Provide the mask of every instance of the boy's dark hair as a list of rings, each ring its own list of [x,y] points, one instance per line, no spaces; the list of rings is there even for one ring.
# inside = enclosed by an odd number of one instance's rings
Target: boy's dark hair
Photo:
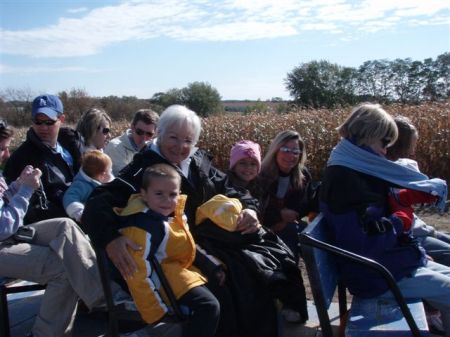
[[[150,186],[152,178],[159,178],[164,177],[169,178],[173,178],[177,179],[180,184],[181,182],[181,177],[175,168],[167,164],[161,163],[159,164],[155,164],[146,168],[143,175],[142,185],[142,189],[146,190]]]
[[[413,136],[418,134],[416,127],[413,124],[410,119],[404,116],[398,116],[394,118],[394,120],[398,129],[398,137],[395,143],[391,146],[387,148],[387,158],[394,161],[400,158],[409,158],[412,145]]]
[[[135,114],[132,121],[131,125],[135,126],[140,120],[146,124],[152,124],[157,125],[159,120],[159,115],[154,111],[150,109],[139,109]]]

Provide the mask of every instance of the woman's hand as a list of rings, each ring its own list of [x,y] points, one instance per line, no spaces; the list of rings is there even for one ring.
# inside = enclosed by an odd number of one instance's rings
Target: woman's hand
[[[134,260],[128,251],[127,246],[136,251],[143,249],[130,239],[124,236],[120,236],[110,242],[106,247],[106,251],[108,256],[115,266],[119,271],[124,279],[130,278],[137,270],[137,266]]]
[[[247,234],[256,232],[261,226],[258,220],[257,215],[255,211],[250,209],[244,209],[239,215],[237,221],[237,226],[236,230],[241,232],[241,234]]]
[[[298,223],[299,213],[291,209],[287,208],[283,208],[280,212],[282,222],[289,223]]]

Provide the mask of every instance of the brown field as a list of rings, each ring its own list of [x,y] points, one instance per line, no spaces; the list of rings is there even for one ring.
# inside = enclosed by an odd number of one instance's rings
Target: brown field
[[[338,142],[338,136],[335,129],[345,118],[349,113],[351,109],[298,109],[286,114],[277,114],[272,111],[265,113],[244,115],[233,113],[203,118],[203,129],[199,143],[199,147],[206,149],[214,156],[214,162],[217,167],[223,169],[227,168],[230,148],[237,140],[248,139],[258,142],[261,146],[264,153],[273,137],[280,131],[287,129],[295,129],[300,133],[306,142],[308,157],[307,166],[316,179],[320,179],[321,173],[326,164],[331,149]],[[419,131],[420,138],[417,150],[417,159],[423,172],[433,177],[440,177],[450,182],[450,172],[448,168],[450,163],[450,100],[445,102],[432,102],[413,106],[397,104],[386,106],[386,110],[394,115],[404,115],[410,118],[417,127]],[[117,136],[128,127],[128,121],[114,121],[112,128],[112,135]],[[13,148],[25,138],[25,129],[19,129]]]

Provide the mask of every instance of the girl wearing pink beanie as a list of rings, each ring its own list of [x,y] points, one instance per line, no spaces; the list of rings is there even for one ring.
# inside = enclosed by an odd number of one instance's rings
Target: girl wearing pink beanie
[[[260,171],[261,165],[261,150],[259,144],[249,140],[243,140],[236,143],[231,149],[230,156],[230,160],[229,171],[233,173],[237,179],[237,184],[245,187],[254,179],[255,179]]]

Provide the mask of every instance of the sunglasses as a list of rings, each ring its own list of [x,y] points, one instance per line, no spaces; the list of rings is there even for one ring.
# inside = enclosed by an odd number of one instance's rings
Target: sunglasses
[[[58,121],[56,120],[33,120],[33,123],[38,126],[40,126],[44,124],[44,125],[48,126],[52,126]]]
[[[8,126],[7,122],[4,120],[0,120],[0,129],[6,129]]]
[[[98,130],[102,129],[101,130],[102,134],[105,135],[109,134],[111,130],[110,129],[110,128],[105,127],[101,129],[101,127],[98,127]]]
[[[280,148],[279,150],[284,153],[291,153],[295,155],[299,155],[302,154],[302,150],[298,149],[292,149],[288,147],[283,147],[285,146],[281,147]]]
[[[147,132],[139,128],[135,128],[135,131],[138,136],[141,136],[145,134],[145,135],[149,137],[153,137],[154,136],[154,132]]]

